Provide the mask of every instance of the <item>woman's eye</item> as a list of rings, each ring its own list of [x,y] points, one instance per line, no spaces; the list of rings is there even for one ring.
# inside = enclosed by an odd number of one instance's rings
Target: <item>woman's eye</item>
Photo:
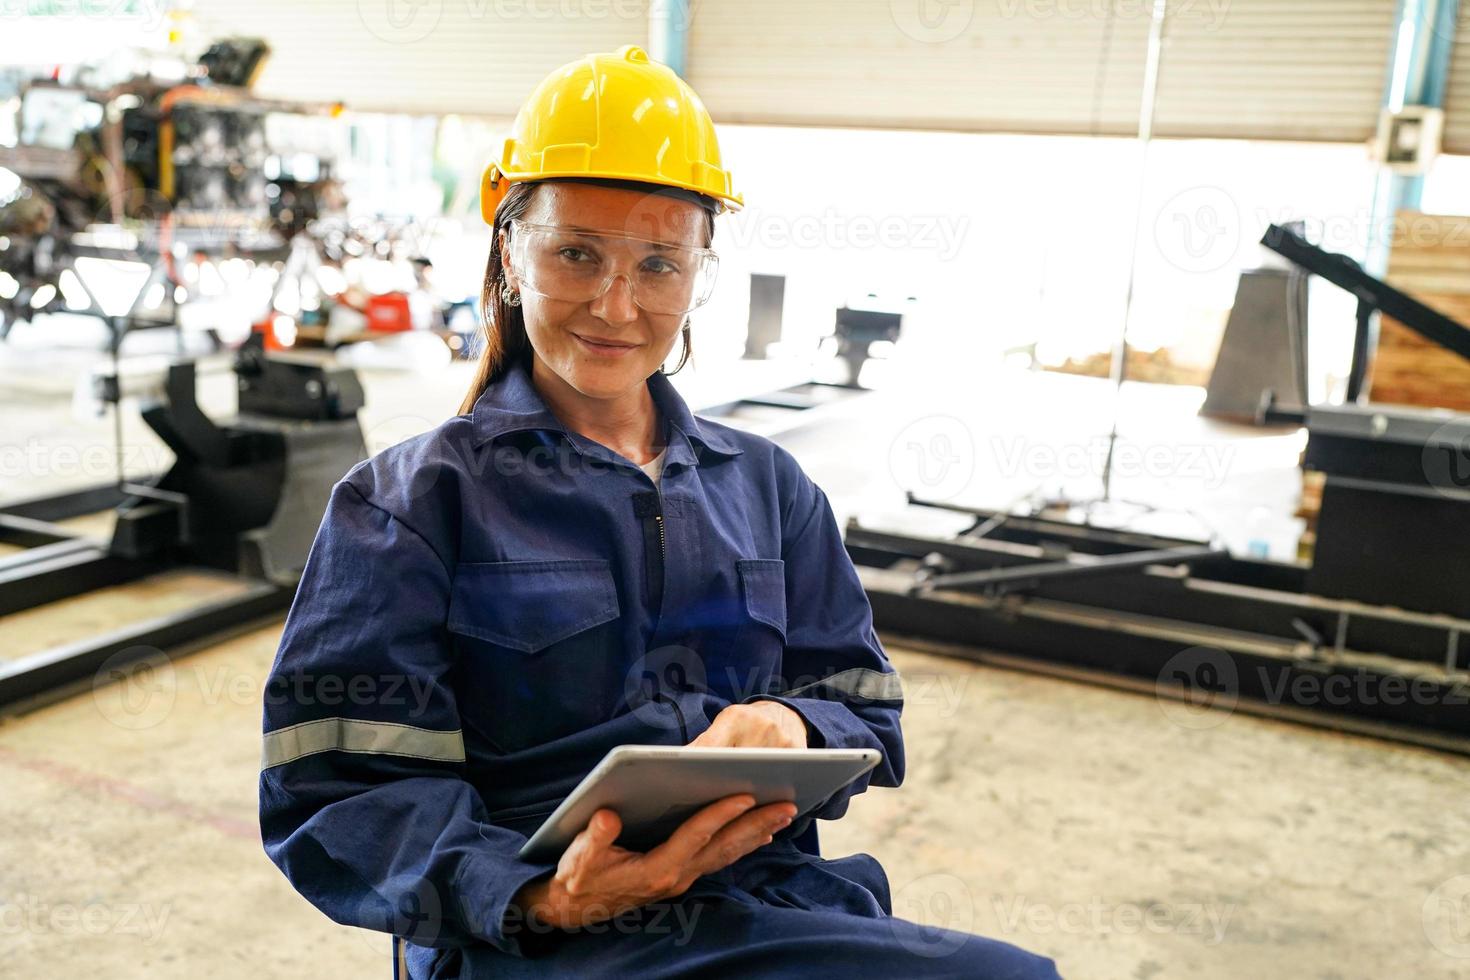
[[[644,263],[645,270],[659,275],[676,273],[680,270],[676,264],[666,259],[660,258],[651,258]]]
[[[558,249],[558,255],[571,261],[577,262],[589,258],[588,254],[582,249],[572,246],[564,246]]]

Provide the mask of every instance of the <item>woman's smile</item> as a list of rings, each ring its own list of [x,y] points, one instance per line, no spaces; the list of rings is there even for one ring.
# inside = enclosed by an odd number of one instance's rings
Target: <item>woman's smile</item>
[[[583,349],[588,351],[596,356],[616,359],[625,357],[643,345],[594,336],[571,333]]]

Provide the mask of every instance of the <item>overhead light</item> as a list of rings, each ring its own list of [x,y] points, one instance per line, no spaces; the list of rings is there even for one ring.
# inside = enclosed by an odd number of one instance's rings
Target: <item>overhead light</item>
[[[272,324],[273,335],[278,343],[285,347],[293,346],[297,338],[297,326],[295,320],[289,316],[282,314],[274,317]]]

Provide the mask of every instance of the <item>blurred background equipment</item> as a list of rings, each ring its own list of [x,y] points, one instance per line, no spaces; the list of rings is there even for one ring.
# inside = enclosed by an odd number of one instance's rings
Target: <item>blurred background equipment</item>
[[[687,80],[709,111],[742,208],[716,218],[717,284],[689,321],[692,351],[672,381],[702,418],[774,440],[820,487],[873,605],[875,627],[904,681],[909,768],[902,794],[867,794],[823,833],[823,853],[874,853],[891,875],[895,913],[1008,939],[1056,958],[1066,977],[1451,976],[1466,963],[1470,840],[1462,799],[1470,774],[1470,567],[1461,556],[1470,510],[1470,0],[1151,0],[1141,3],[736,2],[454,3],[125,0],[105,5],[29,0],[0,9],[0,719],[0,973],[28,976],[295,978],[306,962],[343,976],[386,974],[386,937],[351,933],[314,911],[261,856],[256,814],[260,701],[300,565],[335,481],[361,458],[432,431],[457,413],[484,351],[481,294],[490,250],[480,183],[533,87],[558,65],[634,44]],[[816,582],[841,570],[786,569]]]
[[[363,390],[352,370],[265,354],[259,336],[241,348],[232,369],[238,379],[239,414],[221,425],[202,411],[196,397],[198,363],[181,360],[166,367],[159,392],[140,404],[143,420],[172,452],[175,461],[159,479],[131,480],[120,470],[115,484],[6,504],[0,511],[0,538],[28,549],[0,562],[0,615],[13,615],[176,569],[206,576],[217,588],[228,586],[230,595],[151,621],[0,664],[0,710],[20,710],[95,674],[104,663],[117,670],[161,651],[222,636],[289,605],[334,483],[366,454],[357,416],[363,405]],[[97,512],[116,501],[110,542],[58,523]],[[116,412],[121,411],[120,378],[114,375],[100,379]],[[116,459],[121,468],[124,447],[119,440]]]
[[[1267,267],[1243,271],[1200,413],[1213,418],[1249,423],[1256,421],[1265,405],[1301,411],[1307,400],[1307,350],[1308,282],[1305,274],[1294,268]]]
[[[747,323],[745,357],[751,359],[765,359],[769,346],[781,341],[785,276],[751,273],[750,278],[749,311]]]
[[[1470,565],[1458,559],[1470,527],[1470,416],[1370,403],[1362,394],[1374,318],[1385,313],[1423,340],[1470,360],[1470,329],[1367,273],[1351,258],[1315,247],[1291,228],[1271,225],[1262,243],[1303,271],[1297,274],[1272,270],[1269,288],[1297,303],[1309,272],[1349,291],[1358,302],[1348,402],[1289,409],[1263,386],[1255,421],[1306,425],[1305,469],[1321,474],[1310,561],[1290,565],[1231,554],[1216,535],[1196,540],[1132,533],[1064,515],[972,509],[909,494],[910,504],[964,513],[971,521],[950,539],[850,524],[846,540],[867,572],[878,625],[943,641],[1005,650],[1044,660],[1046,670],[1122,685],[1163,675],[1182,649],[1203,648],[1230,662],[1233,678],[1211,680],[1211,695],[1229,693],[1233,710],[1291,718],[1470,754],[1470,703],[1459,698],[1470,630]],[[1306,349],[1306,327],[1267,304],[1241,313],[1260,317],[1258,345],[1286,339],[1283,391],[1306,371],[1294,352]],[[1302,695],[1301,677],[1340,677],[1341,696]],[[1380,691],[1392,684],[1420,686],[1426,694],[1412,702],[1385,700]],[[1189,699],[1198,692],[1186,683],[1178,694]]]
[[[865,366],[878,348],[891,349],[901,334],[903,314],[879,309],[850,308],[845,304],[835,311],[833,331],[820,339],[814,360],[809,361],[814,377],[773,391],[749,394],[735,400],[706,407],[703,412],[772,437],[791,436],[801,428],[818,427],[835,415],[845,415],[853,409],[855,397],[869,392],[858,380]],[[779,343],[781,318],[780,297],[785,283],[780,277],[752,275],[751,311],[747,337],[755,337],[762,352]],[[749,359],[764,359],[765,353]]]

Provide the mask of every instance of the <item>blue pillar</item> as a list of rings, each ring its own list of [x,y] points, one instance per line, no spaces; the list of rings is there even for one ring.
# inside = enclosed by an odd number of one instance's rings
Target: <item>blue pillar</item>
[[[1443,106],[1454,42],[1459,0],[1398,0],[1393,43],[1383,101],[1384,107],[1396,112],[1406,105]],[[1422,175],[1393,174],[1385,168],[1376,175],[1366,265],[1370,273],[1381,277],[1386,269],[1394,217],[1401,209],[1415,209],[1420,206],[1424,180]]]
[[[688,37],[694,0],[653,0],[649,9],[649,54],[652,59],[665,64],[681,77],[687,77]]]

